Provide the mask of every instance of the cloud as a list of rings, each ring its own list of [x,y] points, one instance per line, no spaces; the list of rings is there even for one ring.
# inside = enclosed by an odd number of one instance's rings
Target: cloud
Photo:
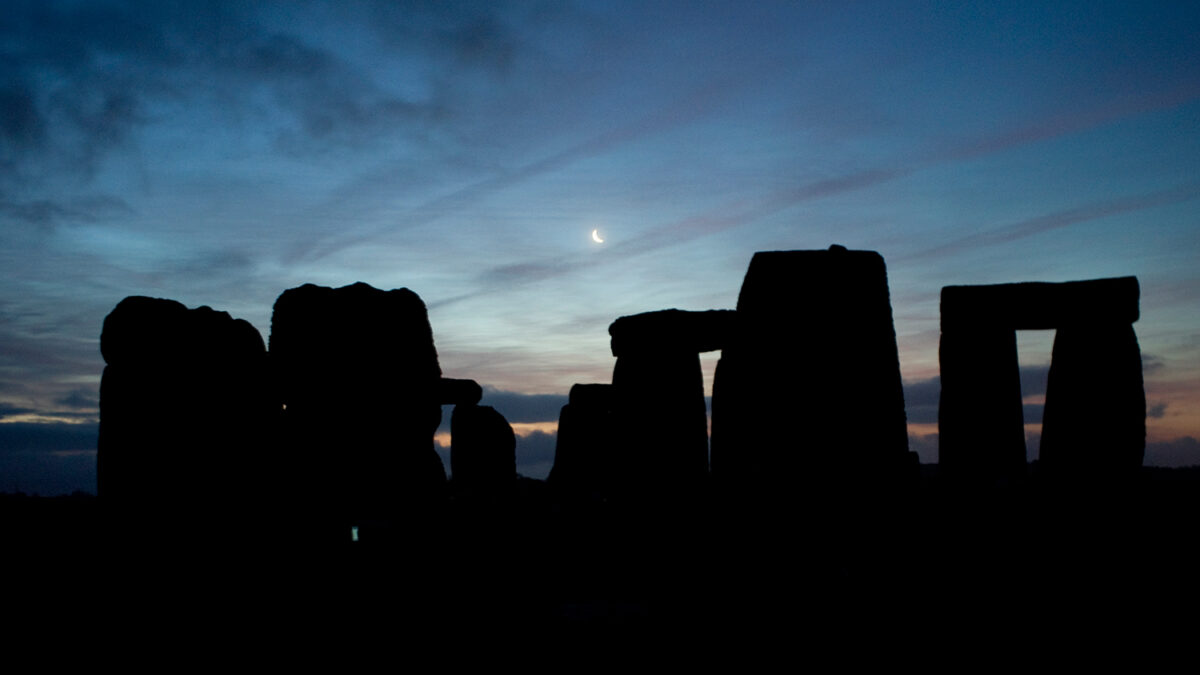
[[[505,417],[509,423],[519,423],[557,421],[562,407],[568,400],[568,396],[549,394],[524,394],[485,387],[481,405],[492,406]]]
[[[1165,402],[1160,402],[1151,406],[1147,409],[1146,416],[1149,418],[1159,419],[1165,417],[1165,412],[1169,404]]]
[[[1154,466],[1174,467],[1193,466],[1200,466],[1200,441],[1190,435],[1168,441],[1147,443],[1144,464]]]
[[[13,422],[0,424],[0,453],[27,452],[45,453],[95,450],[97,446],[99,424],[94,422],[78,424],[58,423],[34,423]]]
[[[922,464],[936,464],[938,460],[938,434],[929,434],[925,435],[909,435],[908,439],[909,443],[909,450],[917,453]]]
[[[1096,202],[1031,218],[1004,226],[976,232],[948,243],[896,258],[897,262],[946,257],[965,250],[980,249],[1007,243],[1080,223],[1161,206],[1180,203],[1200,198],[1200,183],[1193,182],[1158,191]]]
[[[15,406],[7,403],[0,402],[0,421],[8,417],[12,417],[37,412],[33,409]],[[0,445],[0,449],[4,446]]]
[[[918,424],[935,424],[938,420],[938,411],[941,388],[939,375],[928,379],[904,383],[904,395],[908,423]],[[1049,364],[1018,367],[1022,397],[1037,396],[1045,393]],[[1042,416],[1042,404],[1023,404],[1025,423],[1040,423]]]
[[[70,408],[94,410],[98,408],[99,401],[98,400],[97,391],[93,388],[79,388],[72,391],[65,396],[55,400],[55,404]]]
[[[557,440],[557,434],[536,431],[525,436],[517,437],[516,457],[518,473],[531,478],[546,479],[553,465]]]
[[[110,195],[96,195],[85,197],[62,199],[13,200],[6,198],[0,191],[0,218],[32,226],[45,230],[61,223],[92,223],[134,213],[134,211],[126,201]]]

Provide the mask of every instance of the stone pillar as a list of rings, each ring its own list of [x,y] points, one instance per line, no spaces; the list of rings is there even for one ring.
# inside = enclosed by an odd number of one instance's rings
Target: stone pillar
[[[737,482],[743,480],[768,481],[761,489],[791,494],[833,490],[850,482],[889,480],[908,468],[907,431],[897,350],[884,261],[875,251],[850,251],[836,246],[827,251],[784,251],[755,253],[738,298],[736,329],[723,352],[714,389],[713,479]]]
[[[98,486],[101,498],[124,519],[159,523],[183,537],[196,536],[195,527],[213,528],[212,536],[232,535],[231,522],[238,520],[242,533],[253,523],[256,500],[269,488],[270,432],[276,410],[269,393],[266,350],[259,332],[250,324],[205,307],[190,310],[176,301],[135,296],[123,299],[105,319],[100,342],[106,365],[101,381]],[[164,535],[147,526],[143,536],[152,539]]]
[[[614,456],[613,431],[613,397],[612,384],[575,384],[570,390],[568,402],[560,412],[554,464],[548,478],[549,483],[568,493],[585,494],[602,492],[613,483],[615,474],[621,469]]]
[[[480,492],[498,491],[512,487],[516,477],[515,436],[512,428],[504,417],[492,407],[460,404],[455,407],[451,420],[451,473],[456,489]]]
[[[685,353],[645,353],[619,356],[614,370],[613,384],[616,395],[613,409],[616,425],[617,452],[621,455],[627,482],[633,490],[671,491],[675,488],[704,482],[708,471],[708,441],[707,416],[699,354]]]
[[[944,324],[939,349],[941,380],[939,411],[939,470],[949,478],[974,484],[989,484],[999,481],[1017,480],[1025,474],[1026,452],[1016,336],[1015,330],[992,326],[956,326],[948,329]]]
[[[667,492],[703,484],[708,474],[708,423],[699,353],[722,348],[733,328],[736,313],[726,310],[694,312],[671,309],[620,317],[609,328],[613,353],[617,358],[613,376],[614,398],[613,407],[618,445],[627,474],[623,480],[632,490]]]
[[[1041,469],[1051,476],[1075,475],[1083,479],[1104,480],[1121,476],[1135,476],[1142,465],[1145,447],[1145,421],[1146,407],[1140,350],[1132,324],[1096,324],[1063,326],[1056,333],[1047,388],[1039,462]]]
[[[300,498],[308,502],[315,517],[333,526],[339,537],[357,522],[394,520],[402,506],[423,502],[442,493],[446,473],[433,445],[433,435],[441,419],[441,374],[426,309],[419,296],[407,289],[384,291],[360,283],[336,289],[308,284],[285,291],[275,302],[269,351],[284,402],[285,443],[301,470],[296,480]]]

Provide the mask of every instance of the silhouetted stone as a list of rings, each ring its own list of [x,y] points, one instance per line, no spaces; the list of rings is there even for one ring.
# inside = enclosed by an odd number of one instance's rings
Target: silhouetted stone
[[[947,475],[960,481],[976,483],[1017,480],[1025,473],[1026,453],[1016,336],[1012,328],[984,325],[943,330],[939,349],[941,368],[939,414],[939,469]]]
[[[832,495],[858,481],[897,480],[908,469],[907,431],[899,364],[884,261],[877,252],[847,250],[836,246],[826,251],[784,251],[755,253],[739,294],[736,330],[722,354],[714,382],[712,465],[714,479],[745,488],[798,496],[815,491]]]
[[[941,297],[941,325],[943,331],[965,328],[976,330],[985,327],[995,327],[1010,330],[1052,329],[1064,326],[1106,324],[1132,324],[1139,319],[1139,286],[1135,276],[1055,283],[1037,282],[943,287]]]
[[[482,397],[482,389],[478,383],[473,380],[463,379],[441,378],[438,387],[438,398],[441,405],[463,405],[472,406],[478,404]]]
[[[100,347],[107,364],[101,381],[101,417],[98,459],[98,488],[103,499],[126,517],[149,521],[174,520],[180,536],[195,535],[194,527],[225,527],[239,513],[251,521],[250,502],[263,485],[268,471],[269,427],[277,410],[269,394],[265,346],[257,330],[248,323],[204,306],[191,310],[172,300],[133,296],[120,302],[104,321]],[[162,534],[146,531],[148,538]]]
[[[441,491],[446,474],[433,445],[433,435],[441,419],[441,374],[424,303],[409,289],[382,291],[362,283],[335,289],[308,284],[285,291],[275,302],[269,350],[283,399],[287,443],[302,471],[297,480],[300,491],[318,501],[311,506],[323,517],[329,515],[338,528],[359,522],[397,518],[400,506],[424,501]]]
[[[624,355],[668,352],[686,354],[713,351],[724,347],[733,331],[736,320],[736,312],[728,310],[688,311],[670,309],[620,317],[609,326],[613,356],[620,357]]]
[[[570,390],[568,404],[561,409],[557,433],[555,459],[548,480],[563,490],[584,493],[599,491],[612,483],[616,474],[624,468],[616,464],[612,450],[614,435],[612,410],[614,398],[613,387],[608,384],[575,384]]]
[[[1145,435],[1145,404],[1139,348],[1131,324],[1139,318],[1139,286],[1134,276],[1061,283],[1025,283],[976,286],[949,286],[942,290],[941,393],[939,416],[939,462],[943,471],[952,478],[978,483],[1012,480],[1024,472],[1025,452],[1015,330],[1058,328],[1047,389],[1039,467],[1051,476],[1131,475],[1141,465]]]
[[[478,491],[494,491],[502,489],[511,489],[516,478],[515,437],[512,428],[503,416],[490,406],[458,405],[453,411],[451,421],[451,469],[452,477],[457,488]]]
[[[1039,460],[1041,469],[1051,474],[1074,475],[1084,479],[1101,479],[1135,476],[1142,465],[1145,447],[1145,424],[1146,408],[1140,349],[1132,326],[1127,324],[1065,325],[1056,334],[1047,386]]]
[[[697,486],[708,474],[708,437],[702,373],[698,353],[723,347],[732,329],[735,313],[731,311],[690,312],[673,309],[620,317],[609,328],[614,356],[618,356],[613,376],[613,408],[615,432],[619,441],[610,451],[625,470],[622,476],[625,490],[632,490],[643,495],[650,490],[668,491],[687,486]]]

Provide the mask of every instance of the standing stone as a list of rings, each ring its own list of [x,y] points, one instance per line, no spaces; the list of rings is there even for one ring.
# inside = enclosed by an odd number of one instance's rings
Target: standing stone
[[[1145,422],[1146,408],[1140,349],[1131,324],[1105,325],[1063,326],[1056,334],[1048,379],[1039,462],[1043,471],[1052,476],[1075,474],[1084,479],[1106,480],[1110,478],[1135,476],[1142,465],[1145,447]]]
[[[900,372],[884,261],[877,252],[849,250],[836,246],[827,251],[784,251],[755,253],[738,298],[736,331],[723,351],[714,386],[712,462],[714,479],[752,489],[794,494],[830,492],[860,481],[891,480],[908,467],[907,432]]]
[[[275,411],[269,392],[265,346],[257,330],[248,323],[207,307],[192,309],[172,300],[133,296],[121,301],[104,321],[100,350],[107,364],[101,380],[98,485],[100,496],[124,519],[158,523],[157,527],[177,528],[179,536],[194,535],[196,527],[222,529],[241,517],[243,530],[253,519],[256,498],[268,489],[270,431]],[[147,527],[146,537],[162,536]]]
[[[317,516],[349,532],[349,525],[369,521],[390,521],[400,516],[403,505],[424,502],[442,492],[446,472],[433,446],[433,435],[441,419],[441,373],[425,307],[418,295],[407,289],[385,291],[360,283],[336,289],[308,284],[285,291],[275,302],[269,350],[284,405],[285,438],[301,471],[296,481]]]
[[[694,312],[671,309],[620,317],[610,327],[612,351],[617,360],[613,376],[613,407],[615,428],[618,442],[612,451],[621,455],[617,461],[627,469],[623,479],[627,488],[638,492],[655,491],[667,493],[699,485],[706,479],[708,471],[708,423],[699,353],[723,348],[734,328],[736,312],[725,310]]]
[[[941,391],[939,405],[939,468],[946,476],[961,482],[980,484],[1018,480],[1025,473],[1026,451],[1016,335],[1013,329],[1000,326],[978,325],[948,330],[943,323],[939,352],[941,367]],[[946,296],[943,292],[943,317],[945,317]]]
[[[549,482],[564,492],[582,495],[602,493],[615,482],[617,474],[624,469],[616,460],[613,447],[615,438],[613,431],[613,387],[609,384],[575,384],[570,390],[568,402],[560,412],[554,463],[548,478]]]
[[[451,473],[456,489],[478,492],[494,492],[512,488],[516,479],[515,436],[512,428],[503,415],[490,406],[464,405],[455,406],[451,419]]]

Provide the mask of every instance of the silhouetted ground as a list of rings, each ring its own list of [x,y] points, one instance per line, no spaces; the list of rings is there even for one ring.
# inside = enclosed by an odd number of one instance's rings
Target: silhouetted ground
[[[106,617],[117,607],[136,634],[219,625],[244,631],[265,623],[334,640],[424,629],[571,635],[597,630],[693,632],[719,643],[782,631],[796,640],[845,639],[867,634],[938,641],[961,640],[1006,644],[1034,633],[1053,636],[1067,628],[1131,635],[1194,603],[1195,519],[1200,512],[1200,469],[1143,468],[1139,479],[1119,492],[1079,488],[1071,492],[1039,483],[1035,472],[1023,485],[966,490],[939,482],[935,467],[923,466],[920,485],[904,491],[836,503],[810,503],[800,494],[741,497],[699,495],[684,505],[560,495],[542,481],[520,479],[511,495],[454,495],[406,523],[363,524],[360,541],[307,541],[293,522],[250,522],[227,539],[216,533],[159,532],[111,525],[100,501],[87,495],[47,498],[0,494],[0,527],[8,573],[9,611]]]

